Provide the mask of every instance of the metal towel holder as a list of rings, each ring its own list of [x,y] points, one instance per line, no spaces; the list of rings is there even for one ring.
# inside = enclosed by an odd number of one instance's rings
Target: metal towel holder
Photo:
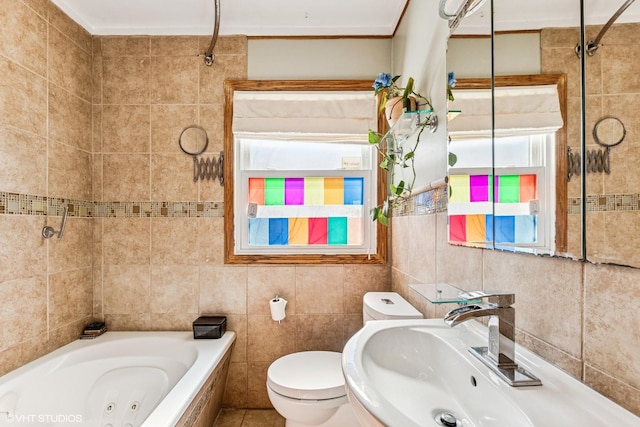
[[[61,225],[59,231],[56,232],[52,226],[47,226],[43,227],[42,232],[42,236],[46,239],[53,237],[57,233],[58,240],[62,238],[66,223],[67,219],[68,211],[68,207],[65,206],[64,208]]]

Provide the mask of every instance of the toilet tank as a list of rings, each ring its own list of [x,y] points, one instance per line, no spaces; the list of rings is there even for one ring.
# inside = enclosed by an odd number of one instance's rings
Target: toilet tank
[[[393,292],[367,292],[363,299],[363,320],[365,323],[370,320],[412,319],[419,319],[424,316],[413,306],[401,296],[397,293]]]

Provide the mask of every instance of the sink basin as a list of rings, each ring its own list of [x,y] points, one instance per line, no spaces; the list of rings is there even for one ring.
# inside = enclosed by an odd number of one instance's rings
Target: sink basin
[[[469,347],[487,345],[487,328],[474,320],[452,328],[439,319],[369,321],[366,326],[349,340],[343,351],[343,367],[350,401],[362,425],[398,427],[452,425],[438,422],[443,413],[452,414],[460,427],[599,426],[639,426],[640,419],[527,350],[516,345],[516,360],[521,366],[541,379],[543,385],[531,387],[511,387],[477,359],[468,351]]]

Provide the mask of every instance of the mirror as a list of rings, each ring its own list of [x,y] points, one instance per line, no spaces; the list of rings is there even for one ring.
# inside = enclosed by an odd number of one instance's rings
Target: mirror
[[[489,77],[472,74],[486,71],[487,56],[474,47],[493,44],[493,67],[495,76],[510,74],[565,74],[567,81],[567,114],[566,118],[567,146],[566,251],[559,246],[549,253],[597,262],[640,267],[640,254],[634,249],[638,246],[635,228],[639,213],[638,192],[640,174],[635,166],[640,158],[640,148],[632,142],[640,127],[637,109],[640,86],[636,77],[640,56],[636,53],[635,36],[639,32],[640,2],[619,0],[608,2],[581,2],[577,0],[524,1],[493,0],[485,3],[480,10],[462,21],[449,43],[448,69],[457,72],[459,77]],[[581,12],[586,25],[584,38],[585,47],[581,47]],[[493,6],[493,32],[486,30]],[[494,144],[491,156],[500,157],[501,148]],[[507,248],[496,245],[502,249],[530,251],[525,247]],[[580,57],[576,55],[576,47],[587,54]],[[469,76],[458,70],[471,71]],[[565,155],[557,152],[556,160]]]
[[[204,128],[196,125],[192,125],[185,128],[181,133],[179,137],[179,148],[185,153],[192,156],[196,156],[204,152],[208,145],[208,135]]]
[[[471,93],[480,89],[490,96],[483,101],[474,103],[474,116],[477,128],[489,129],[489,134],[481,138],[482,142],[475,148],[483,147],[481,152],[475,151],[476,161],[473,165],[467,162],[461,146],[466,146],[465,141],[456,141],[449,134],[450,141],[448,146],[449,160],[448,176],[450,193],[448,206],[449,218],[449,242],[453,244],[489,248],[493,248],[493,239],[492,226],[487,227],[486,215],[490,216],[493,209],[491,202],[493,191],[493,181],[486,178],[492,174],[493,161],[491,136],[492,108],[490,100],[491,93],[492,49],[490,11],[490,0],[461,20],[453,31],[448,41],[447,52],[447,71],[455,74],[457,81],[451,92],[455,101],[449,102],[448,110],[455,110],[460,102],[463,91]],[[468,215],[463,211],[453,211],[456,201],[464,203],[471,200],[468,188],[465,195],[455,189],[456,184],[460,184],[464,187],[469,185],[470,176],[475,174],[477,180],[484,179],[484,183],[475,182],[478,191],[473,198],[476,206],[474,215]],[[450,0],[444,4],[445,13],[455,13],[465,2]],[[448,131],[469,116],[469,111],[461,110],[461,114],[448,121]],[[476,231],[474,235],[466,235],[466,228]],[[472,2],[475,8],[482,2]],[[457,175],[452,182],[452,173]],[[470,223],[467,228],[467,217]]]
[[[640,185],[640,171],[637,166],[640,161],[640,147],[638,140],[640,129],[640,117],[638,109],[640,104],[640,82],[637,78],[640,62],[637,45],[637,36],[640,31],[640,1],[611,0],[606,2],[585,2],[586,41],[598,41],[593,46],[597,49],[585,57],[586,89],[585,151],[586,155],[586,256],[589,261],[599,263],[610,263],[640,268],[640,236],[636,231],[640,214],[638,196]],[[607,148],[599,144],[598,140],[602,143],[615,146]],[[607,22],[612,22],[610,27],[604,31]]]
[[[534,0],[515,2],[495,0],[486,2],[477,12],[463,20],[450,40],[448,56],[448,70],[455,71],[461,82],[454,91],[454,95],[463,91],[466,77],[484,77],[486,86],[493,68],[495,81],[494,96],[483,110],[490,115],[483,120],[495,121],[492,133],[483,142],[483,151],[491,166],[490,174],[497,178],[485,180],[491,203],[485,203],[484,210],[492,219],[484,224],[487,237],[482,246],[504,250],[580,258],[582,254],[581,223],[581,184],[579,178],[567,183],[567,146],[573,153],[580,154],[580,61],[561,44],[569,38],[565,33],[572,31],[579,35],[579,2],[574,0],[558,1],[546,8]],[[556,85],[561,118],[560,126],[546,134],[536,131],[527,135],[516,127],[535,128],[546,119],[544,112],[534,117],[532,112],[552,98],[535,95],[536,87]],[[527,87],[533,90],[535,102],[505,103],[504,98],[509,96],[507,87]],[[508,124],[508,116],[524,112],[525,124]],[[462,114],[450,124],[452,129],[456,127],[455,120],[464,119],[466,109],[462,108]],[[479,56],[475,53],[487,50],[494,55],[487,62],[487,53]],[[491,31],[491,6],[494,13],[493,31]],[[490,64],[488,75],[477,75],[486,72],[486,62]],[[465,163],[458,163],[457,168],[465,168]],[[455,240],[453,244],[469,244]]]

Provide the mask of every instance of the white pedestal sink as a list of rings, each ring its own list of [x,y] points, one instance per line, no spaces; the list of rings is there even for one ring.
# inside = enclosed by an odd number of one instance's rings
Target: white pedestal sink
[[[350,339],[343,351],[343,369],[347,383],[348,395],[362,425],[400,427],[451,425],[463,427],[552,427],[556,426],[581,427],[613,426],[620,427],[640,427],[640,418],[634,415],[524,348],[516,346],[516,362],[541,379],[543,386],[527,387],[511,387],[491,371],[468,351],[469,347],[487,345],[487,328],[474,320],[452,328],[444,324],[442,319],[421,320],[400,320],[368,322],[365,327]]]

